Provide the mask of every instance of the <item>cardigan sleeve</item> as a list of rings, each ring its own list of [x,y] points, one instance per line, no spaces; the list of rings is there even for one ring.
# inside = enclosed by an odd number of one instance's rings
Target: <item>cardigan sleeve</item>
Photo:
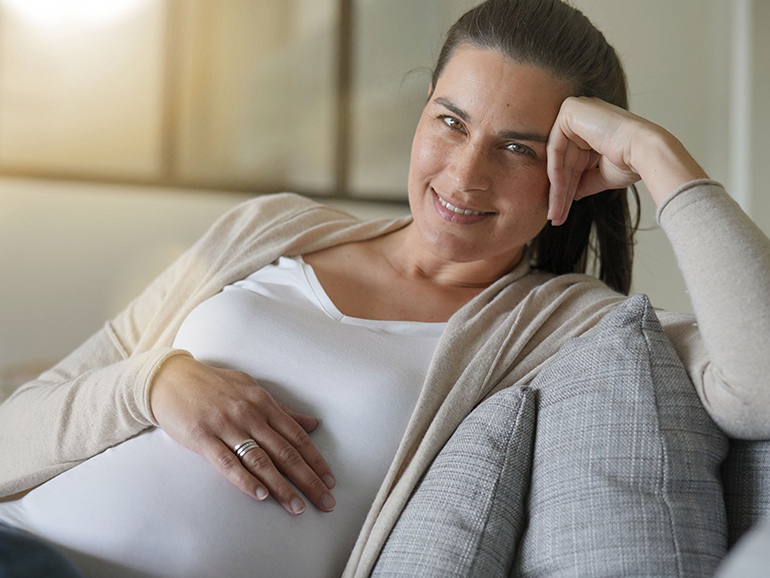
[[[123,311],[68,357],[35,380],[21,387],[0,406],[0,498],[25,491],[156,424],[149,406],[150,386],[157,371],[165,360],[174,355],[189,354],[172,346],[178,327],[196,305],[220,291],[224,286],[242,278],[284,254],[300,254],[341,242],[359,240],[383,234],[403,226],[404,220],[362,223],[345,213],[292,194],[278,194],[255,198],[232,209],[219,218],[206,234],[154,281]]]
[[[0,497],[12,495],[32,488],[82,461],[155,425],[149,406],[148,397],[149,386],[162,363],[171,356],[188,353],[169,347],[158,347],[132,356],[118,338],[110,322],[54,367],[15,391],[0,407]],[[162,291],[163,275],[156,283],[153,291],[146,291],[137,301],[141,302],[140,310],[147,311],[157,299],[156,291]],[[136,326],[146,326],[146,321],[134,313],[132,321]],[[120,315],[132,316],[132,307]]]
[[[110,337],[111,328],[106,325],[64,360],[35,380],[24,385],[0,406],[0,452],[2,456],[0,468],[0,497],[6,497],[32,488],[111,446],[126,440],[154,424],[144,393],[159,367],[169,357],[187,352],[170,348],[160,348],[125,359]]]
[[[727,194],[719,183],[704,179],[689,183],[672,193],[658,209],[658,221],[670,240],[691,299],[700,341],[693,337],[695,326],[680,319],[669,328],[675,336],[675,345],[688,366],[702,400],[714,420],[731,436],[750,439],[770,438],[770,356],[766,350],[770,334],[770,241]]]
[[[240,209],[229,212],[220,218],[201,239],[172,264],[116,317],[57,365],[34,380],[22,386],[0,406],[0,498],[28,490],[110,447],[122,442],[156,424],[149,406],[150,385],[162,363],[171,356],[188,353],[171,347],[174,331],[169,320],[183,317],[185,308],[199,298],[201,285],[211,281],[213,267],[211,255],[227,255],[225,244],[232,240],[223,232],[233,228],[233,221],[246,211]]]

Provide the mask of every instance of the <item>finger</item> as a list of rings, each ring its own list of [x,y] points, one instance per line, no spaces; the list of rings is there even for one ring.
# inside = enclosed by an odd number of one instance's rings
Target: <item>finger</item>
[[[602,156],[597,152],[592,149],[589,151],[589,155],[587,163],[587,167],[595,169],[599,167],[599,163]]]
[[[606,190],[609,185],[599,169],[597,168],[593,168],[583,173],[581,180],[576,190],[574,200],[578,200]]]
[[[272,416],[268,422],[270,426],[287,440],[299,453],[305,462],[329,490],[336,486],[336,481],[329,466],[313,442],[307,432],[312,431],[318,424],[317,418],[295,412],[280,402],[276,402],[290,419],[284,419],[280,414]],[[312,421],[312,428],[305,427]]]
[[[586,164],[588,153],[580,148],[575,142],[570,141],[567,146],[564,157],[564,167],[563,172],[565,176],[567,185],[562,206],[562,212],[557,219],[559,225],[563,223],[566,219],[573,200],[579,183]]]
[[[312,432],[317,427],[319,422],[316,417],[305,414],[303,414],[293,410],[284,404],[276,401],[276,402],[281,409],[295,421],[307,432]]]
[[[607,189],[604,177],[600,168],[601,155],[595,151],[591,150],[586,162],[587,168],[582,174],[574,195],[573,201],[577,201]]]
[[[549,206],[547,218],[553,222],[556,219],[563,213],[569,183],[564,172],[566,150],[569,144],[569,141],[556,123],[553,127],[549,136],[547,148],[547,174],[550,182],[549,199]]]
[[[260,446],[239,457],[248,471],[264,484],[273,496],[290,512],[296,514],[305,510],[304,502],[297,493],[294,486],[306,496],[319,510],[328,512],[334,509],[336,502],[328,490],[336,484],[329,468],[307,434],[294,419],[288,416],[268,392],[261,390],[252,393],[260,398],[256,404],[248,403],[239,405],[239,417],[235,423],[248,424],[246,428],[233,430],[220,434],[225,443],[232,448],[245,439],[253,439]]]
[[[262,502],[271,494],[268,488],[248,471],[230,448],[219,439],[213,438],[208,442],[204,443],[199,446],[198,452],[211,463],[222,476],[232,484],[248,495]]]
[[[553,126],[549,134],[547,148],[547,172],[550,182],[548,219],[555,225],[563,224],[567,216],[582,173],[585,169],[593,151],[589,145],[582,139],[571,133],[563,120],[563,110]]]
[[[239,461],[244,468],[264,484],[276,500],[291,514],[298,515],[304,512],[306,506],[304,501],[277,468],[272,458],[260,444],[259,446],[241,455]],[[329,512],[333,508],[318,508]]]
[[[317,426],[317,419],[294,411],[276,400],[263,388],[255,388],[250,393],[250,403],[240,405],[241,415],[237,423],[248,424],[244,429],[251,432],[259,444],[266,449],[281,471],[302,490],[316,487],[319,482],[328,490],[336,486],[336,481],[329,466],[313,443],[307,432],[288,412],[300,416],[307,426]],[[313,491],[311,500],[316,505],[323,496]],[[310,469],[306,472],[301,466],[306,466]],[[230,436],[223,435],[223,439],[229,440]]]
[[[240,443],[244,431],[249,433],[245,436],[255,439],[261,447],[259,451],[251,451],[243,461],[249,471],[262,481],[276,498],[286,506],[295,498],[283,498],[290,487],[285,478],[291,482],[321,511],[331,511],[337,504],[329,490],[337,485],[330,468],[317,449],[306,431],[285,411],[286,406],[277,402],[264,388],[250,390],[250,402],[239,405],[237,423],[246,424],[243,430],[221,434],[226,443]],[[293,505],[289,510],[297,510]]]
[[[576,143],[572,141],[568,141],[562,155],[563,162],[562,163],[561,173],[563,181],[563,190],[558,200],[554,203],[553,210],[549,216],[553,225],[557,226],[563,224],[566,220],[573,201],[582,176],[590,159],[590,150],[586,150],[582,148]]]
[[[281,495],[286,489],[281,482],[287,479],[318,509],[325,512],[330,512],[335,508],[336,502],[327,485],[309,466],[295,447],[281,436],[274,432],[271,436],[265,432],[255,433],[255,438],[259,439],[260,449],[248,453],[242,460],[248,469],[264,482],[274,495],[278,492],[277,498],[281,501]],[[279,472],[280,480],[276,477],[275,472]],[[270,460],[269,467],[266,462],[265,457]]]

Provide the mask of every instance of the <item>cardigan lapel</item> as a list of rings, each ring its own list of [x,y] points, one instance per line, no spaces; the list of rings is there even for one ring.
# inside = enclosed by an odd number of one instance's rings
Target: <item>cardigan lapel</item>
[[[369,576],[386,540],[413,491],[438,453],[460,423],[480,401],[494,392],[509,386],[524,386],[532,380],[547,359],[554,355],[568,338],[581,334],[592,327],[623,298],[592,277],[581,275],[554,276],[546,273],[529,271],[527,267],[517,269],[494,284],[458,312],[450,321],[437,349],[422,391],[395,458],[369,512],[343,576]],[[597,299],[597,293],[605,293],[604,297]]]

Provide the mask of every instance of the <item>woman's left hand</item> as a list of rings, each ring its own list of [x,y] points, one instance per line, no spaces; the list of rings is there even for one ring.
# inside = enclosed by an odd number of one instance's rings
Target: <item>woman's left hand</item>
[[[694,179],[708,177],[676,138],[661,127],[627,111],[596,98],[570,97],[564,101],[550,133],[547,147],[550,188],[548,217],[555,226],[565,221],[573,201],[610,189],[624,188],[642,179],[657,205],[679,186]]]

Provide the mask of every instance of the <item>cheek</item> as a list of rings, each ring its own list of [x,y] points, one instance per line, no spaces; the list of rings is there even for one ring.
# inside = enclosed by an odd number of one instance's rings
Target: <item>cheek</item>
[[[527,242],[533,239],[547,223],[549,182],[545,170],[538,170],[536,166],[526,170],[522,169],[515,175],[510,175],[505,184],[506,193],[504,197],[506,206],[503,210],[507,215],[504,226],[507,235],[513,235],[517,242]]]
[[[417,130],[413,141],[410,162],[410,175],[417,177],[422,177],[432,175],[442,170],[443,159],[446,159],[446,147],[441,140],[424,127],[420,126]]]
[[[505,178],[502,190],[508,191],[508,199],[519,208],[529,207],[533,213],[547,211],[550,183],[547,175],[545,163],[539,163],[526,166],[521,166],[515,171],[508,173]]]

